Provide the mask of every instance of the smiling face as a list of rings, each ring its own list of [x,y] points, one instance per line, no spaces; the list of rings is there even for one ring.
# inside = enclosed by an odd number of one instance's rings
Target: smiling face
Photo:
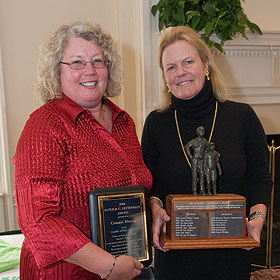
[[[164,75],[168,86],[172,94],[176,97],[182,99],[191,99],[199,93],[203,87],[205,82],[205,74],[208,69],[208,62],[203,63],[196,49],[188,42],[184,40],[179,40],[174,43],[168,46],[163,50],[162,59],[162,63],[164,71]]]
[[[108,68],[94,69],[91,63],[87,63],[86,68],[79,70],[73,70],[67,65],[61,63],[61,72],[60,77],[62,92],[80,106],[86,109],[92,109],[100,105],[103,96],[107,87],[108,75]],[[94,43],[78,37],[74,37],[69,40],[68,45],[64,51],[64,55],[61,61],[69,63],[78,60],[83,60],[89,62],[95,59],[99,59],[104,60],[103,53],[100,47]]]

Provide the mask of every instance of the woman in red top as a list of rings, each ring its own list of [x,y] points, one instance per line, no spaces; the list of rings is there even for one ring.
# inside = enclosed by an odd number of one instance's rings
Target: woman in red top
[[[39,61],[38,90],[45,104],[31,114],[20,137],[14,159],[15,169],[15,186],[18,221],[25,238],[22,249],[20,272],[20,280],[43,279],[49,280],[64,279],[131,279],[140,274],[143,266],[139,261],[125,254],[114,259],[112,255],[91,242],[88,203],[88,194],[91,189],[116,186],[133,185],[143,185],[150,189],[152,181],[151,175],[144,164],[140,146],[136,135],[134,122],[129,115],[114,104],[107,98],[120,93],[119,61],[111,36],[105,33],[100,26],[82,22],[61,26],[42,47]]]

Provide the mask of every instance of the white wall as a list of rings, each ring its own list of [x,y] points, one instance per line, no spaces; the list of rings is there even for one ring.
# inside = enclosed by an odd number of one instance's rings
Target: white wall
[[[273,33],[277,35],[277,41],[278,47],[280,44],[280,22],[279,18],[280,4],[280,0],[265,0],[267,1],[259,0],[246,0],[243,4],[244,9],[249,19],[259,25],[265,33]],[[280,134],[280,130],[279,117],[280,105],[277,101],[273,103],[264,105],[258,104],[253,105],[253,107],[257,113],[263,124],[267,134]],[[260,63],[257,67],[262,69],[262,65]],[[280,75],[278,72],[278,79],[280,79]],[[278,93],[280,94],[279,90]]]
[[[259,25],[264,32],[279,32],[280,30],[279,12],[280,10],[280,1],[278,0],[246,0],[243,2],[242,0],[242,5],[244,9],[246,14],[251,21]]]

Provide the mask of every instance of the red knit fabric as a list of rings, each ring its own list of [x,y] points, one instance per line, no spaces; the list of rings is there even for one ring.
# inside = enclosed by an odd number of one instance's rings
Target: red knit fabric
[[[112,111],[113,128],[111,134],[98,124],[88,111],[80,107],[64,95],[63,99],[50,101],[31,114],[20,137],[14,158],[15,170],[15,187],[18,221],[25,238],[22,249],[20,269],[20,280],[43,279],[55,280],[68,279],[100,279],[100,277],[72,264],[66,262],[62,260],[75,252],[90,241],[90,234],[88,200],[88,194],[91,189],[115,186],[144,185],[150,190],[152,178],[143,161],[141,149],[136,135],[134,122],[128,114],[108,100],[105,101]]]

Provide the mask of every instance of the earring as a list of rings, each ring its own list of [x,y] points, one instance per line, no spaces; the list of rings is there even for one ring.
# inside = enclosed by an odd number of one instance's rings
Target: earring
[[[210,74],[208,70],[207,70],[205,74],[207,80],[209,81],[210,79],[210,75],[208,74]]]
[[[171,92],[169,88],[168,84],[166,84],[168,91],[167,89],[168,93],[172,93]]]

